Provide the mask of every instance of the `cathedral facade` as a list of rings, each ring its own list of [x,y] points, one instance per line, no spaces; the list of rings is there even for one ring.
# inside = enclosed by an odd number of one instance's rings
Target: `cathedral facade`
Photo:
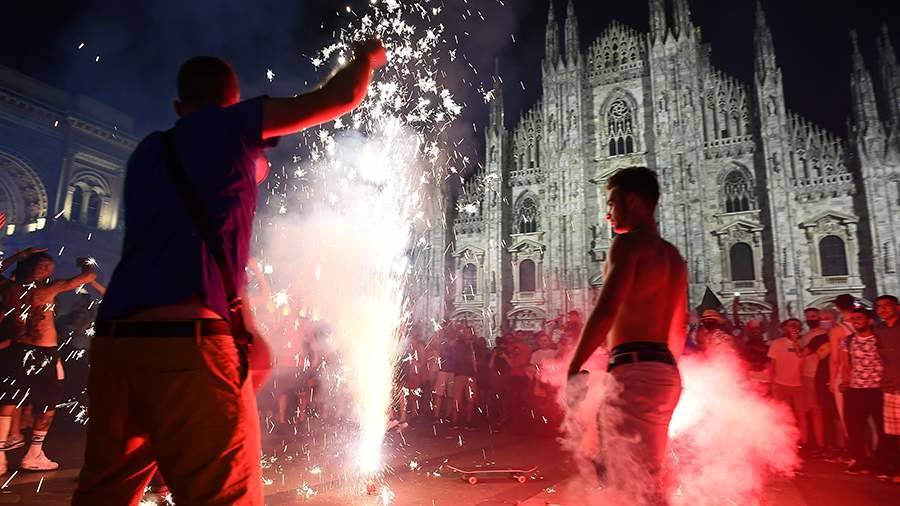
[[[427,260],[429,274],[423,278],[444,318],[468,321],[490,337],[502,328],[537,329],[544,320],[573,309],[588,313],[603,282],[602,267],[613,236],[606,220],[606,179],[622,167],[645,164],[659,173],[662,194],[657,216],[661,235],[679,248],[688,263],[690,304],[697,305],[708,287],[727,304],[740,293],[740,311],[749,317],[799,315],[806,306],[824,306],[838,294],[848,292],[870,300],[878,293],[900,294],[897,260],[900,237],[900,68],[885,29],[879,36],[877,71],[871,74],[851,33],[854,66],[849,139],[840,139],[792,111],[785,101],[781,74],[764,11],[758,6],[755,34],[754,76],[752,82],[741,82],[711,65],[710,50],[692,21],[687,0],[650,0],[650,31],[644,34],[614,21],[586,51],[580,48],[576,12],[570,0],[564,21],[559,24],[551,2],[542,70],[542,98],[508,129],[501,86],[496,86],[485,136],[485,163],[463,183],[451,214],[445,239],[437,239]]]

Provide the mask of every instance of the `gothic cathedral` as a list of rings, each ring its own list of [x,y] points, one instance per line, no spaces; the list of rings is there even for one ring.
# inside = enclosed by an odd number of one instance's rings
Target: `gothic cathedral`
[[[588,313],[602,281],[602,266],[613,236],[606,222],[605,181],[619,168],[643,164],[659,172],[662,195],[657,217],[662,236],[677,246],[688,261],[691,305],[697,305],[708,287],[728,305],[737,292],[745,315],[798,315],[804,307],[825,305],[837,294],[848,292],[869,300],[881,293],[900,294],[897,260],[900,229],[900,68],[885,27],[879,37],[877,74],[874,78],[865,66],[853,32],[851,36],[854,66],[849,140],[840,139],[791,111],[785,101],[781,74],[764,12],[757,4],[754,82],[744,83],[711,66],[710,51],[692,20],[687,0],[673,0],[669,14],[665,0],[650,0],[650,33],[642,33],[614,21],[585,53],[579,45],[577,15],[571,0],[561,28],[551,5],[547,27],[541,99],[508,130],[501,86],[495,88],[486,135],[485,164],[464,182],[448,224],[447,240],[437,240],[427,283],[445,318],[467,320],[491,338],[502,328],[537,329],[543,320],[573,309]]]

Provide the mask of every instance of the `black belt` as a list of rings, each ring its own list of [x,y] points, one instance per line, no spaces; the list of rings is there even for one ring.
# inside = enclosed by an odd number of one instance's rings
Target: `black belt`
[[[677,362],[666,344],[651,342],[633,342],[620,345],[613,348],[608,364],[607,372],[621,365],[630,364],[640,362],[658,362],[677,366]]]
[[[101,337],[137,337],[148,338],[171,337],[183,337],[192,338],[205,336],[228,335],[232,334],[230,323],[224,320],[210,319],[201,319],[199,320],[175,321],[100,321],[95,324],[95,335]]]

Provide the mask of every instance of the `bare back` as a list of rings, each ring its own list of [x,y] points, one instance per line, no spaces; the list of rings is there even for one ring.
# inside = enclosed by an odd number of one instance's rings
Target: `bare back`
[[[675,357],[680,356],[684,345],[684,325],[686,308],[687,276],[685,262],[676,247],[655,234],[643,234],[630,239],[628,253],[634,256],[634,272],[632,280],[622,298],[609,333],[607,345],[611,348],[624,343],[639,341],[667,343]]]

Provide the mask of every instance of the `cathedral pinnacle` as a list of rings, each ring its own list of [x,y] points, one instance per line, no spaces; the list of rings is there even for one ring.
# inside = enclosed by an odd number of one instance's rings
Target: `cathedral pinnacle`
[[[760,0],[757,0],[756,5],[757,10],[756,19],[756,26],[754,35],[755,57],[755,70],[757,81],[764,82],[771,76],[769,75],[777,72],[777,65],[774,48],[772,34],[767,22]]]
[[[673,13],[674,28],[678,37],[690,37],[693,30],[693,24],[691,20],[691,12],[688,0],[674,0]]]
[[[650,29],[651,43],[664,42],[666,38],[667,30],[666,12],[665,5],[665,0],[650,0]]]
[[[581,54],[578,29],[578,22],[575,12],[573,0],[569,0],[567,8],[567,14],[565,22],[565,53],[567,60],[570,65],[574,65],[579,62]]]
[[[555,16],[553,0],[550,0],[549,5],[548,19],[545,36],[545,61],[551,66],[555,66],[561,57],[559,41],[559,28]]]
[[[853,55],[853,70],[851,78],[851,97],[852,127],[857,133],[858,141],[868,144],[871,136],[874,139],[880,137],[881,124],[877,108],[874,88],[871,76],[867,69],[859,46],[857,34],[855,29],[850,29],[850,37]]]

